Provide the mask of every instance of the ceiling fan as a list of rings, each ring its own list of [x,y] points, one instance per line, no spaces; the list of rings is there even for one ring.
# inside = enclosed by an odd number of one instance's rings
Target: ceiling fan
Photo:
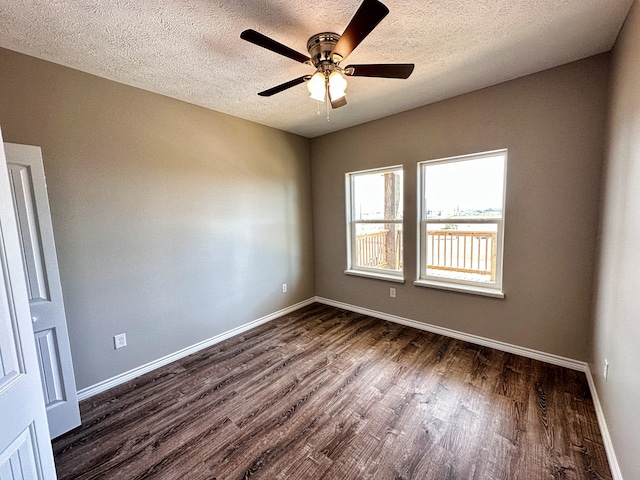
[[[339,65],[371,32],[389,12],[388,8],[378,0],[364,0],[342,35],[330,32],[319,33],[312,36],[307,43],[308,56],[300,53],[252,29],[243,31],[240,38],[294,60],[314,67],[317,71],[312,75],[305,75],[258,93],[258,95],[268,97],[305,82],[312,98],[323,103],[327,97],[333,109],[346,105],[345,91],[347,84],[345,76],[374,77],[408,79],[414,68],[414,64],[366,64],[350,65],[344,68]]]

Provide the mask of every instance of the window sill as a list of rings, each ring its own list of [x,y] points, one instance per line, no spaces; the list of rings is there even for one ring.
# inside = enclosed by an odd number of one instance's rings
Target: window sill
[[[490,297],[503,299],[505,296],[504,292],[494,289],[475,286],[452,283],[430,281],[421,279],[413,282],[414,286],[432,288],[457,292]]]
[[[402,277],[382,273],[365,271],[347,269],[343,272],[348,275],[370,278],[387,281],[398,283],[404,283],[406,280]]]

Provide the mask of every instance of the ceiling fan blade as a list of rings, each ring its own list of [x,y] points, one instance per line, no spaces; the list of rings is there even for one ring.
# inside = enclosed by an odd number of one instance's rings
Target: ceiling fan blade
[[[257,93],[261,96],[268,97],[281,92],[285,90],[305,82],[311,78],[311,75],[306,75],[276,86],[264,91]]]
[[[377,77],[390,78],[406,79],[410,76],[414,69],[414,64],[365,64],[363,65],[349,65],[344,69],[344,73],[349,76]]]
[[[240,37],[242,39],[292,59],[301,63],[309,62],[311,58],[294,50],[252,29],[247,29],[241,33]]]
[[[346,58],[379,23],[389,12],[388,8],[378,0],[364,0],[332,51],[330,58],[337,54],[340,58],[338,61]]]

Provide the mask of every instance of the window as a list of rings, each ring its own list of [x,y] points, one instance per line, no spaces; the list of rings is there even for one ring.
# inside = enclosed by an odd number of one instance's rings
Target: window
[[[502,298],[502,262],[504,219],[504,200],[507,150],[483,153],[423,162],[419,163],[419,237],[418,268],[419,276],[414,285],[462,291]]]
[[[350,173],[346,174],[347,236],[347,274],[369,276],[402,282],[403,278],[402,220],[403,216],[403,171],[401,166]]]

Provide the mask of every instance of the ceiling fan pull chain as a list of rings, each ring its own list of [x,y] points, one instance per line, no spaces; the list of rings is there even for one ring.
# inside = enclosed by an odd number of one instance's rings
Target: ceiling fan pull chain
[[[327,98],[324,103],[326,108],[326,114],[327,122],[331,121],[330,120],[330,110],[329,105],[330,103]]]

